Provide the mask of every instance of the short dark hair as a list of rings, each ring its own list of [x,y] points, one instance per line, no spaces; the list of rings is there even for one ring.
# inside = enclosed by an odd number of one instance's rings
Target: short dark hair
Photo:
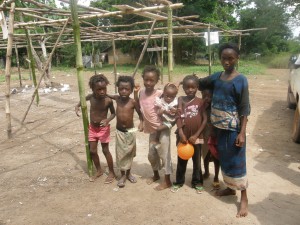
[[[145,65],[143,72],[142,71],[142,76],[144,79],[144,75],[148,72],[154,72],[156,74],[157,78],[158,81],[160,78],[160,71],[156,66],[152,65],[147,65],[146,67]]]
[[[198,88],[198,85],[199,81],[197,80],[199,80],[197,76],[195,75],[197,74],[191,74],[193,75],[189,75],[185,76],[182,82],[183,88],[184,88],[188,80],[190,80],[194,81],[197,85]]]
[[[205,84],[202,82],[198,82],[198,89],[201,91],[209,90],[212,91],[213,90],[213,86],[212,85],[208,85],[206,82]]]
[[[219,47],[219,51],[218,55],[219,53],[219,57],[221,60],[221,55],[224,49],[231,49],[235,51],[238,56],[240,55],[240,51],[237,45],[233,43],[226,43],[222,45]]]
[[[109,82],[105,75],[100,73],[101,74],[96,74],[91,77],[89,81],[89,85],[91,89],[93,89],[96,83],[101,82],[103,82],[107,84],[108,86]]]
[[[116,81],[116,86],[119,87],[120,82],[129,83],[131,86],[131,90],[133,90],[135,83],[134,85],[134,80],[132,76],[119,76],[117,82]]]
[[[167,83],[164,87],[163,92],[164,92],[168,89],[170,88],[171,89],[175,90],[177,95],[178,91],[178,88],[175,84],[171,83]]]

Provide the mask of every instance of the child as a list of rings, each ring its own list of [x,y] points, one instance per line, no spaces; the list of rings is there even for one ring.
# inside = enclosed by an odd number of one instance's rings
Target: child
[[[159,142],[159,137],[162,130],[166,129],[170,129],[174,126],[176,118],[175,119],[178,105],[178,101],[176,97],[177,93],[178,93],[178,89],[176,85],[171,83],[169,83],[165,85],[162,96],[160,97],[156,97],[155,101],[155,105],[158,109],[158,115],[161,117],[162,123],[157,129],[157,135],[154,143],[152,144],[155,144],[155,148],[159,148],[161,146],[157,143]]]
[[[89,146],[91,157],[93,161],[97,171],[95,176],[90,178],[91,182],[96,181],[94,180],[104,174],[102,169],[101,169],[99,157],[97,151],[98,140],[101,142],[102,150],[106,158],[109,170],[109,173],[104,183],[108,184],[113,182],[115,178],[115,174],[113,168],[113,161],[112,156],[109,150],[110,132],[110,127],[109,123],[115,116],[115,111],[112,100],[106,96],[107,88],[109,82],[106,77],[102,74],[96,74],[90,78],[89,83],[90,88],[92,89],[93,93],[86,96],[86,100],[90,102],[90,118],[89,133],[88,137],[89,141]],[[78,117],[81,104],[80,105],[80,101],[75,107],[75,111]],[[107,119],[108,110],[110,110],[111,115]]]
[[[177,144],[180,142],[184,144],[188,142],[193,145],[194,149],[194,154],[192,158],[193,162],[192,188],[195,188],[197,193],[201,193],[203,190],[203,178],[201,168],[201,162],[200,158],[201,152],[201,146],[199,141],[199,137],[201,137],[202,133],[207,121],[207,116],[205,108],[204,101],[196,96],[196,93],[198,89],[198,78],[194,75],[189,75],[184,78],[182,83],[184,92],[185,92],[186,96],[179,97],[178,101],[179,103],[178,105],[179,117],[177,120],[178,133],[177,138]],[[188,160],[183,160],[178,155],[178,159],[176,175],[176,181],[173,185],[171,191],[174,192],[178,191],[179,188],[182,187],[185,181],[185,174]]]
[[[131,168],[133,159],[136,154],[136,136],[134,132],[134,121],[133,123],[134,110],[136,110],[139,116],[140,121],[139,130],[141,129],[143,118],[137,103],[133,99],[128,96],[133,92],[134,86],[134,79],[130,76],[119,76],[116,85],[118,87],[118,91],[119,95],[106,95],[115,100],[117,105],[116,112],[117,123],[116,126],[116,161],[117,165],[120,169],[122,177],[119,180],[117,185],[120,187],[125,187],[125,183],[127,178],[131,183],[136,183],[137,181],[135,177],[130,173]]]
[[[160,97],[163,91],[155,89],[155,88],[160,76],[160,71],[154,66],[146,66],[143,71],[142,76],[144,84],[145,89],[144,87],[138,94],[139,86],[136,86],[135,91],[135,98],[139,103],[144,120],[143,125],[144,132],[149,134],[149,146],[148,159],[151,164],[154,174],[151,178],[147,180],[147,184],[150,184],[160,179],[158,170],[163,168],[165,173],[165,178],[164,182],[155,187],[155,190],[163,190],[171,186],[170,174],[172,173],[172,168],[170,148],[170,129],[166,129],[162,130],[159,138],[160,146],[159,148],[154,148],[153,142],[156,138],[157,134],[157,129],[162,123],[161,119],[157,112],[157,109],[154,104],[156,97]]]
[[[237,46],[233,44],[225,44],[219,48],[219,55],[224,71],[216,73],[211,76],[206,77],[199,80],[199,86],[213,86],[213,96],[211,106],[211,121],[216,129],[217,139],[217,148],[224,181],[227,186],[226,190],[220,190],[216,192],[217,196],[235,195],[237,190],[241,190],[241,201],[239,211],[236,216],[239,217],[245,217],[248,213],[248,202],[246,188],[247,190],[248,182],[246,172],[246,131],[247,117],[250,113],[249,95],[247,78],[234,69],[239,57],[239,50]]]
[[[208,143],[209,138],[212,138],[216,136],[213,125],[212,126],[210,118],[211,112],[211,108],[212,90],[208,88],[202,87],[199,86],[199,90],[201,91],[202,97],[206,105],[207,118],[207,122],[206,127],[205,127],[203,132],[204,140],[204,144],[203,144],[201,149],[204,162],[204,173],[203,178],[206,179],[209,177],[209,163],[212,159],[214,163],[215,173],[213,185],[213,188],[216,190],[220,188],[220,185],[218,177],[219,171],[219,160],[215,157],[213,155],[210,151]]]

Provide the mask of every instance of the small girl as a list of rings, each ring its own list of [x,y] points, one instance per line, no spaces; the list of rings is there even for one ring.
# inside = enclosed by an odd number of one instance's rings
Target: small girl
[[[204,163],[204,171],[203,178],[206,179],[209,177],[209,162],[212,160],[214,163],[215,173],[213,185],[213,189],[216,190],[220,188],[220,185],[218,177],[219,173],[219,167],[220,169],[219,161],[209,147],[213,143],[207,143],[210,141],[216,138],[216,135],[215,130],[210,120],[211,110],[212,90],[207,87],[201,87],[199,84],[199,90],[201,91],[202,97],[206,105],[207,119],[207,123],[204,129],[203,133],[204,139],[204,143],[201,150]]]
[[[155,98],[162,96],[162,91],[155,88],[160,76],[160,71],[154,66],[146,66],[143,71],[142,75],[144,86],[144,88],[139,91],[140,87],[136,85],[134,92],[135,99],[139,103],[141,111],[143,115],[143,128],[144,132],[149,134],[149,146],[148,159],[152,167],[154,175],[146,181],[148,185],[160,179],[159,172],[160,169],[164,169],[165,177],[165,181],[154,188],[156,190],[163,190],[170,187],[171,183],[170,176],[172,172],[172,168],[170,148],[170,129],[165,129],[161,131],[159,137],[160,147],[155,149],[153,143],[157,136],[157,130],[159,126],[161,126],[162,122],[161,118],[158,114],[157,109],[155,106]]]
[[[155,142],[153,143],[155,148],[159,148],[160,146],[159,142],[159,138],[161,131],[167,129],[171,129],[174,125],[175,123],[178,104],[178,99],[176,98],[177,92],[178,94],[178,89],[176,85],[171,83],[169,83],[165,85],[163,93],[161,97],[156,97],[155,102],[155,106],[157,107],[158,111],[157,111],[162,120],[162,124],[156,129],[157,131],[157,136]]]
[[[197,193],[201,193],[203,190],[203,178],[201,168],[201,162],[200,158],[201,150],[201,146],[199,141],[207,121],[207,116],[205,108],[204,101],[196,96],[196,93],[198,89],[198,78],[194,75],[189,75],[184,78],[182,83],[184,92],[185,92],[186,96],[179,97],[178,102],[178,107],[179,117],[176,122],[178,128],[177,143],[186,143],[188,142],[193,145],[194,149],[194,154],[192,158],[193,162],[192,188],[195,188]],[[176,175],[176,181],[173,185],[171,189],[172,192],[176,192],[181,187],[182,187],[185,181],[185,174],[188,160],[183,160],[178,155],[178,159]]]

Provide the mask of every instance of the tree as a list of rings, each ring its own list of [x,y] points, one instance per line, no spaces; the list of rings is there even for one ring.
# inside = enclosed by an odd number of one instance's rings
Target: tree
[[[284,9],[285,8],[271,0],[255,0],[253,1],[248,1],[248,3],[254,3],[256,7],[250,8],[245,8],[239,11],[239,17],[240,15],[239,29],[243,29],[260,28],[266,27],[268,29],[265,31],[260,31],[253,33],[249,36],[243,38],[242,47],[243,52],[248,54],[251,53],[259,53],[267,55],[268,54],[282,52],[288,50],[288,46],[287,41],[292,35],[290,30],[288,26],[289,16]]]

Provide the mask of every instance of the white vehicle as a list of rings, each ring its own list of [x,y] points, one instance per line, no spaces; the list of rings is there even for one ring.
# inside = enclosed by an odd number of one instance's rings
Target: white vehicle
[[[295,109],[295,110],[292,133],[292,138],[294,142],[300,143],[300,103],[299,99],[300,91],[300,56],[299,54],[298,58],[294,64],[294,65],[290,72],[288,84],[288,90],[287,99],[288,107],[291,109]]]

